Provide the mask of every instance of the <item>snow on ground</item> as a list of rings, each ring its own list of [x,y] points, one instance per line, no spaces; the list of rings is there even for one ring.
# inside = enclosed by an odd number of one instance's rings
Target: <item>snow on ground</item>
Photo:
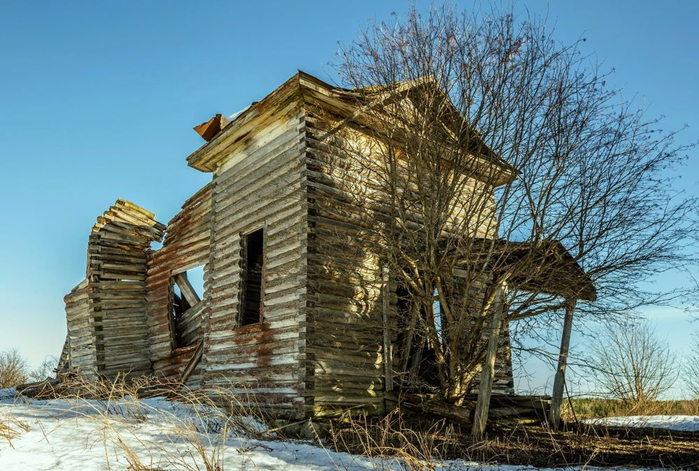
[[[620,427],[658,428],[677,431],[699,432],[699,416],[673,415],[658,415],[656,416],[638,416],[614,417],[590,419],[583,421],[586,423],[605,426]]]
[[[388,469],[407,470],[406,464],[392,460],[379,460],[327,450],[311,441],[276,441],[272,439],[260,439],[265,426],[250,418],[230,426],[235,429],[226,434],[228,423],[218,412],[158,398],[132,400],[128,398],[115,402],[78,400],[53,400],[41,401],[14,397],[15,390],[0,390],[0,425],[8,425],[15,432],[10,440],[0,438],[0,471],[47,470],[123,470],[130,469],[179,470],[207,469],[205,461],[219,465],[225,471],[242,470],[298,471]],[[486,465],[456,461],[440,463],[438,469],[444,471],[538,471],[532,467]]]

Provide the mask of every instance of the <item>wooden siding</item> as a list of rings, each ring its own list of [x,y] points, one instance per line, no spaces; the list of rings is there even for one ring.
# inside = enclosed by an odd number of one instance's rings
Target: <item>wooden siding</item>
[[[213,147],[219,149],[213,183],[211,251],[207,289],[210,306],[205,322],[204,351],[202,361],[203,381],[204,385],[225,387],[258,406],[279,416],[298,417],[303,415],[303,368],[305,343],[306,241],[307,211],[304,196],[305,181],[304,142],[304,115],[300,107],[297,83],[292,80],[270,97],[254,106],[255,117],[242,123],[242,137]],[[238,326],[241,279],[241,237],[264,227],[263,322],[244,326]]]
[[[71,363],[71,368],[91,378],[98,375],[111,379],[121,372],[135,376],[151,372],[151,365],[148,355],[148,340],[146,318],[146,261],[151,241],[161,240],[164,226],[156,221],[153,214],[127,201],[120,199],[98,219],[88,240],[87,278],[66,297]]]
[[[211,210],[212,184],[207,184],[183,204],[182,209],[167,225],[165,239],[162,249],[150,253],[148,264],[147,291],[148,306],[147,312],[150,360],[155,374],[170,378],[178,377],[193,355],[196,349],[196,342],[203,338],[203,329],[201,321],[208,309],[208,301],[206,295],[207,281],[209,277],[209,249],[211,233]],[[174,336],[174,326],[171,318],[172,304],[173,277],[197,266],[204,266],[205,293],[201,300],[187,311],[186,330],[195,332],[187,335],[188,339],[195,338],[194,342],[186,342],[190,344],[176,348]],[[197,368],[189,379],[190,386],[197,386],[200,380],[200,370]]]
[[[306,407],[308,415],[330,414],[338,410],[364,410],[381,414],[392,397],[392,391],[386,389],[384,329],[388,329],[390,342],[397,351],[397,314],[395,286],[388,287],[391,298],[386,304],[389,311],[388,326],[382,316],[381,247],[377,245],[377,230],[386,219],[383,207],[387,199],[380,188],[367,181],[366,172],[346,158],[348,154],[372,148],[364,143],[372,137],[357,135],[357,128],[348,133],[343,132],[342,121],[347,115],[347,104],[311,82],[306,96],[308,147],[307,151],[309,212]],[[466,192],[487,192],[486,211],[472,235],[481,237],[492,237],[496,235],[494,190],[481,182],[474,180],[466,187]],[[499,390],[512,392],[509,339],[505,334],[502,341],[496,381]],[[355,157],[357,161],[371,156]]]
[[[94,380],[97,376],[96,366],[97,362],[94,323],[91,313],[87,279],[78,284],[65,298],[65,307],[67,322],[68,368],[89,380]]]
[[[306,397],[307,415],[330,415],[346,410],[382,413],[385,409],[384,326],[383,319],[381,249],[372,242],[377,224],[381,224],[380,215],[370,208],[369,198],[360,199],[348,191],[348,177],[360,181],[360,176],[351,174],[341,156],[347,151],[339,139],[321,139],[327,128],[324,108],[331,105],[324,101],[324,95],[308,94],[307,103],[309,114],[307,121],[308,145],[307,153],[309,222]],[[395,299],[389,304],[394,324],[396,319]],[[391,325],[391,341],[395,340],[395,327]]]
[[[506,320],[501,331],[496,354],[494,376],[492,388],[492,394],[498,394],[511,395],[515,394],[514,381],[511,352],[511,346],[508,326]],[[481,375],[478,373],[471,383],[469,389],[472,394],[477,394],[480,385]],[[483,337],[484,343],[486,339],[485,333]]]

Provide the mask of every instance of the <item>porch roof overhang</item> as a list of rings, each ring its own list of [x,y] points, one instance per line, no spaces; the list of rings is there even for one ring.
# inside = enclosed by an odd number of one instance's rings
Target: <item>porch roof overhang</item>
[[[499,239],[470,239],[468,255],[460,255],[454,269],[454,276],[466,276],[469,270],[468,266],[488,264],[498,277],[509,271],[508,284],[517,289],[562,297],[572,300],[580,300],[595,301],[597,296],[596,289],[592,280],[563,245],[558,240],[547,240],[539,242],[516,242]]]

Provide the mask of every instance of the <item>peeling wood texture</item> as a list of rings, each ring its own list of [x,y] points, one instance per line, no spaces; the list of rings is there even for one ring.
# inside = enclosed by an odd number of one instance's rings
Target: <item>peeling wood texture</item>
[[[112,378],[119,373],[142,374],[152,371],[148,352],[149,342],[148,328],[144,314],[146,307],[147,258],[151,241],[160,241],[165,227],[154,219],[154,214],[124,200],[119,200],[98,219],[89,238],[86,279],[73,289],[65,298],[68,325],[69,367],[89,378],[100,376]]]
[[[210,275],[206,293],[210,306],[205,323],[202,384],[225,387],[241,393],[241,400],[255,401],[260,408],[280,416],[297,417],[303,416],[303,369],[305,354],[306,252],[307,216],[304,198],[305,176],[304,116],[300,104],[297,84],[291,81],[254,107],[255,116],[243,115],[242,129],[230,136],[222,133],[223,143],[212,141],[218,154],[213,175],[211,248],[209,263]],[[262,323],[240,325],[241,301],[243,237],[264,227],[263,251],[264,261],[263,281],[264,290]]]
[[[211,203],[212,185],[208,184],[185,202],[180,212],[168,223],[162,249],[148,253],[147,304],[146,315],[149,339],[149,357],[152,364],[152,373],[169,378],[176,378],[180,376],[197,349],[191,345],[203,338],[202,318],[206,316],[208,305],[207,297],[194,304],[196,294],[187,294],[188,289],[184,289],[182,294],[190,299],[189,317],[187,321],[188,334],[185,345],[178,345],[175,338],[174,322],[171,316],[173,308],[173,294],[175,285],[187,270],[200,266],[204,266],[204,288],[207,282],[211,225]],[[198,383],[200,370],[195,369],[189,376],[189,382]]]
[[[384,200],[344,158],[348,141],[330,132],[349,117],[360,118],[347,93],[300,72],[260,102],[255,103],[229,123],[220,115],[196,128],[207,142],[186,159],[191,167],[212,174],[212,181],[184,203],[180,212],[165,226],[157,222],[154,214],[121,199],[98,219],[89,238],[87,277],[65,297],[68,334],[62,365],[89,378],[112,377],[118,373],[152,374],[185,382],[189,387],[220,386],[240,394],[241,400],[277,416],[293,418],[330,415],[349,410],[382,413],[394,403],[394,375],[402,360],[391,353],[399,351],[396,284],[384,270],[375,230],[384,218]],[[260,322],[241,322],[245,237],[263,228],[261,273],[252,289],[260,290]],[[512,371],[506,325],[500,337],[493,390],[512,394]],[[204,288],[202,297],[195,293],[185,272],[203,266]],[[493,188],[474,180],[467,191],[487,192],[494,210]],[[494,222],[475,229],[479,237],[495,237]],[[359,185],[367,196],[358,201],[346,186]],[[512,170],[503,163],[489,162],[502,167],[502,179],[512,178]],[[152,250],[151,243],[165,238],[161,249]]]

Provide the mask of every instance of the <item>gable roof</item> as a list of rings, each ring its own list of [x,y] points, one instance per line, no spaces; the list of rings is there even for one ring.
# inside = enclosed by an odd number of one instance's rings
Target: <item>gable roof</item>
[[[435,80],[430,77],[397,83],[393,85],[355,89],[347,89],[334,86],[302,71],[299,71],[293,76],[259,102],[255,102],[225,125],[215,136],[206,136],[211,139],[186,158],[188,165],[201,171],[212,172],[227,158],[226,153],[233,145],[249,136],[258,125],[264,124],[263,116],[265,112],[290,101],[295,97],[310,99],[332,109],[345,118],[342,123],[349,121],[361,121],[364,114],[372,107],[404,94],[415,100],[419,100],[420,91],[429,88],[431,92],[441,93],[445,98],[444,102],[450,105],[444,118],[452,122],[451,126],[463,129],[467,127],[463,118],[448,98],[441,91]],[[484,164],[496,170],[495,187],[516,179],[517,171],[489,148],[481,139],[477,133],[473,133],[474,148],[479,150],[474,156]],[[205,123],[194,128],[201,128]]]

